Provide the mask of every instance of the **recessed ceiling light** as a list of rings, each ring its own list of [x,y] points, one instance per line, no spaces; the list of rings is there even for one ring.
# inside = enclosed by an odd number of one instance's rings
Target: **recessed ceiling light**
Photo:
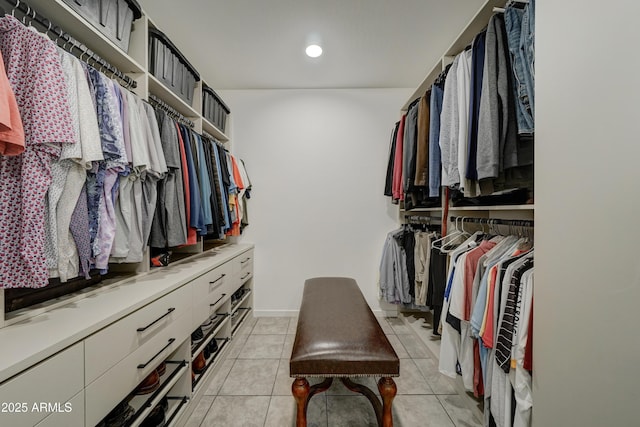
[[[306,49],[306,53],[309,57],[314,58],[318,57],[322,55],[322,49],[319,45],[311,44],[313,45],[309,45]]]

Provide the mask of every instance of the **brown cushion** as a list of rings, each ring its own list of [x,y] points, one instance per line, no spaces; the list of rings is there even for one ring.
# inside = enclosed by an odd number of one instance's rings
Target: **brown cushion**
[[[341,277],[320,277],[306,280],[293,349],[290,361],[290,376],[295,377],[319,376],[324,377],[359,376],[399,376],[399,359],[362,294],[355,280]]]

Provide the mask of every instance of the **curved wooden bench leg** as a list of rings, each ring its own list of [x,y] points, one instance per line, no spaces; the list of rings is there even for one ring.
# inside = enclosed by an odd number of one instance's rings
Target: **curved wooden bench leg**
[[[294,380],[292,387],[292,393],[295,398],[297,404],[297,408],[296,427],[307,427],[306,410],[310,392],[310,387],[308,381],[303,377],[299,377]]]
[[[384,377],[379,380],[378,384],[378,388],[382,398],[383,402],[382,427],[393,427],[392,406],[392,402],[397,392],[397,388],[395,383],[391,377]]]
[[[327,390],[331,387],[333,380],[332,376],[328,378],[325,378],[323,382],[310,387],[310,390],[309,395],[307,399],[307,404],[311,398],[315,395],[319,393],[321,393]]]
[[[351,391],[364,395],[371,403],[373,407],[376,417],[379,426],[382,426],[382,413],[383,415],[382,406],[380,401],[373,391],[364,385],[353,382],[349,377],[345,377],[340,379],[345,386]]]

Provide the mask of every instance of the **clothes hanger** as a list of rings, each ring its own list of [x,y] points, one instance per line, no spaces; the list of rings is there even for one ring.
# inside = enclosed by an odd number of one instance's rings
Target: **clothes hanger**
[[[462,231],[458,229],[458,221],[461,217],[455,217],[454,231],[440,238],[433,241],[431,245],[432,248],[437,249],[442,251],[442,248],[452,242],[457,238],[462,235]],[[439,242],[441,244],[438,246]]]
[[[26,17],[29,13],[30,15],[31,9],[30,7],[27,3],[27,12],[23,15],[22,20],[23,25],[26,25]]]
[[[15,17],[15,10],[18,9],[21,3],[21,1],[19,0],[17,0],[17,2],[15,6],[13,8],[11,12],[12,17]]]

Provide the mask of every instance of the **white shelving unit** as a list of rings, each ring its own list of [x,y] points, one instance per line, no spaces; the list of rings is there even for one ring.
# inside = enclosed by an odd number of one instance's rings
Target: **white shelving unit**
[[[449,230],[454,229],[454,223],[450,222],[451,217],[465,217],[528,220],[534,220],[535,204],[513,205],[471,206],[444,206],[446,198],[442,197],[443,205],[437,208],[418,208],[409,210],[399,209],[399,216],[401,223],[407,216],[420,215],[442,220],[442,224]],[[474,37],[486,27],[495,7],[504,7],[505,0],[485,0],[480,8],[454,41],[433,66],[419,85],[401,108],[401,112],[405,113],[412,102],[424,95],[439,75],[465,47],[471,44]],[[414,329],[419,331],[418,335],[437,359],[439,351],[439,339],[422,330],[421,326],[416,324],[415,319],[408,319]],[[465,227],[471,227],[475,225],[465,223]]]
[[[150,395],[137,396],[128,401],[137,413],[132,425],[137,427],[165,396],[169,400],[165,417],[167,426],[183,425],[206,390],[206,386],[230,350],[234,333],[238,333],[252,313],[253,297],[253,246],[237,243],[235,239],[205,241],[200,236],[196,244],[175,249],[170,267],[150,270],[148,247],[143,262],[135,264],[114,264],[110,266],[110,277],[95,286],[23,309],[5,312],[5,293],[0,288],[0,341],[13,343],[17,350],[0,362],[0,394],[15,396],[17,390],[34,390],[30,382],[40,376],[33,372],[38,369],[48,370],[46,377],[74,375],[78,379],[71,388],[82,397],[82,413],[75,411],[76,418],[83,418],[86,424],[95,425],[116,403],[115,399],[128,399],[137,377],[130,374],[145,375],[152,367],[129,371],[130,360],[137,359],[133,352],[167,352],[166,372],[161,378],[161,386]],[[196,82],[191,105],[175,94],[149,71],[149,28],[161,29],[143,12],[141,18],[134,21],[128,52],[123,51],[62,0],[26,0],[27,4],[136,82],[138,87],[131,90],[145,100],[151,94],[193,122],[195,132],[205,132],[224,143],[230,142],[230,136],[203,117],[202,95],[203,81]],[[91,338],[128,321],[132,317],[143,317],[151,305],[165,303],[184,314],[170,322],[157,314],[159,322],[149,336],[157,333],[172,337],[165,346],[166,338],[136,341],[126,358],[108,365],[109,373],[95,379],[84,378],[86,361],[84,350]],[[193,351],[188,330],[206,320],[206,314],[225,316]],[[192,361],[213,339],[218,340],[218,351],[208,358],[205,370],[196,375],[195,387],[191,379]],[[215,270],[215,278],[224,270],[225,283],[221,295],[210,291],[214,280],[205,278]],[[62,396],[59,389],[47,389],[48,397],[42,401],[64,401],[72,396]],[[231,295],[241,288],[249,290],[232,308]],[[242,314],[232,324],[232,313]],[[64,367],[65,371],[56,367],[56,363]],[[4,10],[12,11],[5,3]],[[138,323],[147,324],[151,319]]]

